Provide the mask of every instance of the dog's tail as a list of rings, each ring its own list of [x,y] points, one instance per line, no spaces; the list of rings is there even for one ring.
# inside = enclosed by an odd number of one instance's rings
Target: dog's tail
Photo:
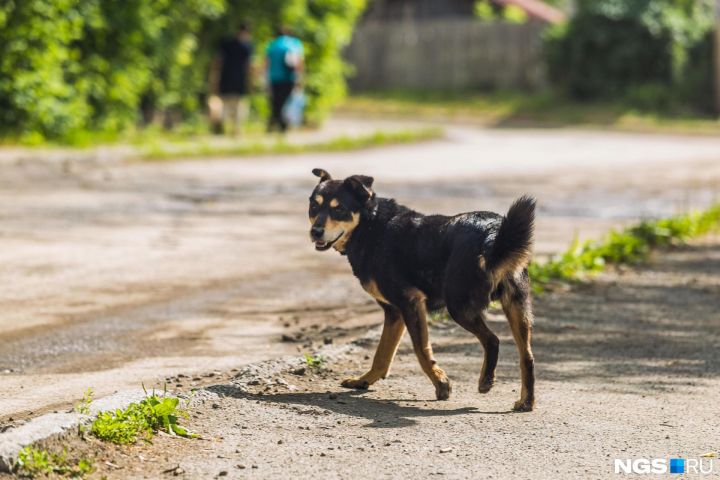
[[[513,272],[526,266],[530,261],[534,227],[536,200],[529,196],[522,196],[514,202],[503,219],[499,228],[491,251],[486,254],[486,258],[480,257],[479,262],[481,268],[489,273],[494,278],[499,280],[509,272]]]

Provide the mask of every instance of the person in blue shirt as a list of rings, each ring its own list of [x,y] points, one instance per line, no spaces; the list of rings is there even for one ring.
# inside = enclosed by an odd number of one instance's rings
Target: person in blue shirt
[[[287,131],[288,125],[282,114],[283,107],[296,87],[300,87],[304,68],[304,50],[302,42],[291,34],[287,28],[282,27],[278,30],[276,38],[268,45],[266,52],[266,69],[268,77],[270,95],[271,115],[268,124],[268,131],[273,131],[276,127],[282,132]]]

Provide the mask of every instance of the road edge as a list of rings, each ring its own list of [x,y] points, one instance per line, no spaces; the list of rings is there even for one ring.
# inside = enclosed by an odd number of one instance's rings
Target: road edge
[[[56,435],[62,435],[81,425],[88,424],[102,411],[124,409],[131,403],[139,401],[147,395],[143,389],[134,389],[115,393],[92,402],[89,414],[83,414],[72,411],[50,413],[33,418],[24,424],[0,434],[0,472],[12,473],[19,453],[25,447]],[[281,357],[243,366],[230,383],[202,387],[194,391],[200,397],[207,395],[218,395],[210,389],[221,387],[235,387],[245,379],[261,379],[268,378],[285,370],[297,368],[306,364],[304,357]],[[321,355],[328,361],[334,361],[378,338],[380,333],[380,327],[374,327],[364,335],[344,344],[336,345],[324,345],[315,351],[315,355]],[[192,397],[182,394],[177,395],[188,399],[192,402]]]

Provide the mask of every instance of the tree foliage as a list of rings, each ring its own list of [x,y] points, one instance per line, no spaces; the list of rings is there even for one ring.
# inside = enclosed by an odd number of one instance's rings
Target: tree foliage
[[[311,119],[320,120],[330,107],[344,95],[346,67],[340,56],[340,49],[349,42],[355,20],[364,7],[366,0],[0,0],[0,130],[39,138],[66,138],[87,130],[117,132],[136,124],[140,119],[151,120],[163,115],[186,119],[202,111],[209,65],[220,37],[236,32],[241,21],[253,24],[258,53],[262,53],[276,25],[283,24],[294,29],[306,45],[308,75],[306,81]]]
[[[641,102],[671,101],[670,97],[691,102],[698,98],[697,91],[709,87],[711,56],[703,58],[702,53],[708,50],[713,19],[712,2],[707,0],[578,0],[576,15],[566,24],[552,31],[547,43],[550,77],[575,98],[598,98],[628,95]]]

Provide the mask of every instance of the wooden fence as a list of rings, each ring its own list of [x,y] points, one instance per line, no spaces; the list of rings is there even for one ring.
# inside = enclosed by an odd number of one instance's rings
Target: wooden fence
[[[353,90],[385,89],[389,88],[430,89],[515,88],[528,89],[540,88],[544,81],[542,50],[542,32],[546,25],[537,21],[524,24],[486,23],[471,19],[439,19],[418,21],[381,21],[367,22],[358,26],[344,57],[355,67],[349,82]]]

